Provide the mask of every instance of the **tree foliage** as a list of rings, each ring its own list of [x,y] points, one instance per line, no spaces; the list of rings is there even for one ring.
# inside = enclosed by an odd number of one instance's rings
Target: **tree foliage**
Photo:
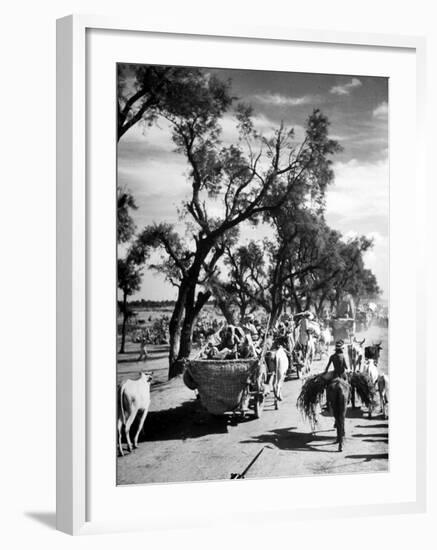
[[[208,75],[200,69],[170,66],[160,66],[119,63],[117,67],[118,75],[118,140],[135,124],[141,124],[146,127],[154,123],[162,112],[171,113],[177,113],[183,116],[187,114],[190,115],[201,109],[203,101],[203,111],[211,106],[208,102],[209,98],[202,95],[203,83],[208,79]],[[219,83],[224,94],[228,85]]]
[[[130,211],[138,209],[133,195],[128,190],[117,189],[117,239],[118,243],[127,243],[134,235],[136,228]]]

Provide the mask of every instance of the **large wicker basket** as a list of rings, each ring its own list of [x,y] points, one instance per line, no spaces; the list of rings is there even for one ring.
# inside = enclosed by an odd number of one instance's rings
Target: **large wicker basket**
[[[244,391],[248,383],[257,371],[259,362],[258,359],[237,359],[235,360],[192,360],[187,363],[184,378],[185,384],[191,389],[197,388],[202,403],[210,413],[219,415],[236,409],[239,405]]]

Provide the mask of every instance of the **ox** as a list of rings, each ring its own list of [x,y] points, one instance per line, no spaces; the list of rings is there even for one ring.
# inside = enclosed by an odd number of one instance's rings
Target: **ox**
[[[386,419],[388,415],[387,414],[389,398],[389,380],[387,374],[381,374],[378,378],[377,382],[377,386],[380,400],[381,413],[382,413],[384,419]]]
[[[277,350],[271,350],[266,353],[265,358],[268,372],[273,374],[273,391],[276,399],[282,402],[282,387],[289,365],[287,353],[281,345]]]
[[[374,360],[367,360],[364,364],[362,371],[364,374],[368,376],[372,383],[372,384],[376,386],[376,385],[379,375],[377,366]]]
[[[354,338],[350,344],[349,343],[347,347],[349,362],[349,366],[353,372],[361,370],[361,368],[363,361],[363,346],[365,339],[359,341]]]
[[[334,343],[333,340],[332,332],[329,326],[327,326],[321,330],[320,337],[320,342],[322,347],[326,353],[327,355],[329,352],[329,347]]]
[[[379,361],[380,355],[382,348],[381,342],[378,343],[371,346],[366,346],[364,350],[366,360],[373,360],[377,366]]]
[[[347,350],[349,362],[349,366],[352,372],[360,371],[363,363],[363,358],[364,352],[363,347],[365,340],[359,341],[355,338],[347,345]],[[355,408],[355,389],[351,387],[350,398],[351,396],[352,407]]]
[[[121,457],[124,455],[122,447],[122,430],[124,425],[124,428],[129,452],[138,447],[138,438],[144,424],[150,405],[150,383],[152,378],[149,373],[141,372],[140,377],[136,380],[127,379],[118,386],[118,420],[117,424],[118,434],[118,446]],[[130,429],[134,420],[139,412],[141,413],[139,424],[134,439],[133,446],[130,437]]]
[[[375,361],[373,360],[366,360],[363,367],[362,371],[370,380],[372,384],[375,388],[376,389],[377,382],[379,377],[378,369]],[[372,409],[373,409],[372,405],[370,406],[369,407],[369,419],[372,415]]]

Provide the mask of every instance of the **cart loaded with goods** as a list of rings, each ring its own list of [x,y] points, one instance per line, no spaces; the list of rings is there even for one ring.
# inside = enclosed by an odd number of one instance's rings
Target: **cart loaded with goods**
[[[348,340],[355,334],[356,330],[356,323],[354,318],[344,317],[346,318],[333,318],[331,321],[331,325],[333,337],[334,341],[341,340]]]
[[[269,371],[265,360],[266,346],[266,339],[265,339],[260,357],[247,359],[200,359],[201,352],[194,358],[186,362],[183,377],[185,385],[192,390],[197,390],[201,403],[210,414],[221,415],[228,412],[238,412],[245,413],[252,409],[256,418],[259,418],[262,413],[267,395],[272,391],[274,382],[275,372]],[[277,408],[277,400],[275,396],[275,408]]]

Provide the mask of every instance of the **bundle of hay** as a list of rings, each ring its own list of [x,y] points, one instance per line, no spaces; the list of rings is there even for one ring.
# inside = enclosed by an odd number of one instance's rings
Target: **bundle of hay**
[[[375,387],[370,378],[365,374],[361,372],[354,372],[350,378],[350,383],[351,387],[355,390],[362,403],[367,407],[371,407],[374,402],[375,396]]]
[[[303,385],[297,400],[297,408],[306,419],[309,420],[313,428],[317,425],[318,419],[317,408],[322,398],[328,383],[325,377],[321,374],[317,374],[308,378]]]

